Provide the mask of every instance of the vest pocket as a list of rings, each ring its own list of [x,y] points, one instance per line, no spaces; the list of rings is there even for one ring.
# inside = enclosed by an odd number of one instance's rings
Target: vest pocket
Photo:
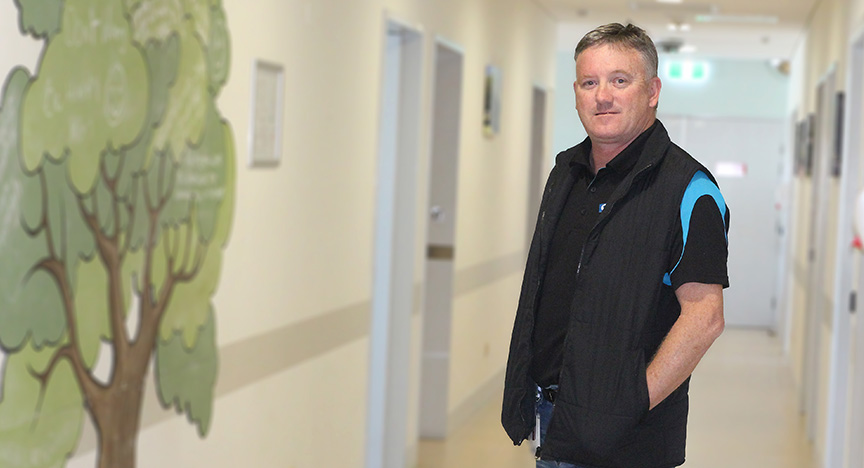
[[[573,454],[580,454],[579,458],[597,463],[610,458],[614,453],[615,449],[630,442],[638,420],[633,417],[612,414],[562,402],[556,402],[555,410],[551,419],[547,434],[547,442],[544,450],[551,458],[556,459],[556,453],[564,460],[575,458]]]
[[[647,366],[644,352],[641,348],[629,354],[629,360],[625,360],[620,371],[613,412],[620,415],[636,417],[639,422],[647,415],[650,404],[650,397],[647,385]]]
[[[576,371],[571,379],[562,381],[562,391],[559,395],[547,435],[550,440],[558,440],[562,450],[569,451],[568,445],[578,453],[588,454],[595,460],[606,460],[620,448],[634,442],[637,427],[648,414],[649,398],[646,375],[645,352],[641,349],[617,349],[600,347],[592,348],[585,349],[590,364],[583,361],[582,372]]]

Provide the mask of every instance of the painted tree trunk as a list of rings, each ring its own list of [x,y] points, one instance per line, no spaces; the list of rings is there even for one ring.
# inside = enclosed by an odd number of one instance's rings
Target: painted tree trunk
[[[94,403],[99,407],[93,408],[99,439],[98,468],[134,468],[136,464],[136,447],[140,423],[143,399],[144,381],[149,363],[149,359],[145,359],[143,363],[131,363],[117,367],[118,375],[106,390],[103,400]]]

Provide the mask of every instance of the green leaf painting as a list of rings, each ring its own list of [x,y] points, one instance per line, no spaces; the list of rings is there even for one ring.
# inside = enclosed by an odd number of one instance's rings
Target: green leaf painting
[[[215,338],[215,321],[211,308],[205,322],[200,330],[195,343],[189,349],[184,343],[182,337],[178,334],[165,341],[160,340],[156,353],[156,373],[158,381],[159,399],[165,407],[173,406],[178,412],[185,412],[189,420],[197,425],[202,436],[207,433],[211,419],[213,390],[218,367]]]
[[[38,38],[49,38],[59,31],[61,21],[63,2],[62,0],[17,0],[20,12],[20,31]]]
[[[43,42],[43,49],[34,71],[19,67],[8,72],[0,94],[0,254],[0,347],[4,354],[0,395],[0,467],[63,467],[76,450],[85,419],[93,422],[99,437],[98,467],[134,467],[145,382],[152,363],[158,396],[164,407],[184,413],[203,438],[213,421],[213,393],[218,372],[215,311],[212,300],[219,282],[223,249],[227,244],[234,208],[235,170],[234,141],[230,125],[220,114],[216,100],[228,77],[230,46],[227,18],[219,0],[17,0],[20,32]],[[94,369],[108,366],[110,375],[97,377]]]

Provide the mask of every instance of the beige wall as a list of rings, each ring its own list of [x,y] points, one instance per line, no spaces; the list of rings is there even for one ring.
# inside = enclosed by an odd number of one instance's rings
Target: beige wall
[[[817,110],[817,88],[832,69],[836,71],[835,83],[839,91],[845,89],[848,47],[851,34],[859,30],[864,16],[864,0],[822,0],[813,12],[806,35],[796,52],[793,64],[793,82],[790,100],[790,109],[797,109],[797,119]],[[794,182],[795,191],[793,207],[795,222],[793,229],[795,256],[790,273],[792,277],[792,306],[790,352],[793,370],[799,389],[804,385],[802,370],[806,344],[808,289],[808,252],[811,234],[813,189],[812,180],[798,177]],[[815,414],[808,416],[815,421],[814,455],[820,460],[824,457],[826,440],[829,370],[833,330],[829,319],[820,321],[819,335],[821,340],[819,362],[820,370],[817,376],[817,408]],[[824,250],[826,254],[825,268],[817,274],[822,278],[821,289],[814,294],[828,315],[833,311],[834,278],[839,198],[839,180],[831,178],[827,187],[828,206]]]
[[[551,90],[554,82],[555,23],[530,0],[261,0],[254,3],[224,0],[232,43],[231,74],[219,100],[220,110],[233,127],[237,149],[237,193],[233,232],[225,254],[220,286],[215,298],[220,362],[212,429],[204,441],[184,418],[159,407],[152,387],[148,391],[138,448],[139,466],[260,467],[363,466],[366,432],[370,310],[375,219],[378,120],[384,19],[388,16],[421,29],[427,42],[417,224],[418,230],[415,283],[421,284],[428,172],[430,91],[434,40],[439,37],[463,49],[465,56],[459,196],[456,248],[456,297],[454,305],[450,408],[457,423],[479,398],[499,389],[519,287],[524,239],[532,85]],[[280,166],[252,169],[247,165],[252,63],[258,58],[286,66],[284,141]],[[32,68],[40,45],[19,36],[13,2],[5,2],[0,11],[0,73],[20,63]],[[482,136],[483,70],[488,63],[499,66],[503,77],[501,133],[492,140]],[[92,428],[86,427],[77,453],[67,464],[72,467],[94,467],[95,439]],[[414,316],[410,402],[417,405],[419,315]],[[416,445],[416,408],[409,411],[409,446]]]
[[[794,78],[791,85],[790,108],[799,108],[799,117],[816,110],[816,87],[832,66],[837,67],[838,85],[839,89],[843,89],[844,85],[846,53],[848,37],[848,13],[851,8],[850,3],[857,0],[821,0],[812,14],[806,31],[794,56],[793,67]]]

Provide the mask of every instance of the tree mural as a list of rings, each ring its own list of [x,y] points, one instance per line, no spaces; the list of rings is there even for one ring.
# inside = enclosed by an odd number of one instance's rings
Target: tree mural
[[[0,346],[5,353],[0,400],[0,467],[63,467],[77,446],[85,416],[90,418],[98,433],[98,467],[134,468],[145,379],[152,372],[161,403],[186,415],[204,437],[210,427],[214,384],[218,368],[214,310],[211,301],[216,288],[233,212],[234,148],[230,126],[220,115],[215,101],[228,76],[229,36],[221,0],[16,0],[21,31],[44,43],[35,72],[16,67],[6,78],[0,103],[0,332]]]

